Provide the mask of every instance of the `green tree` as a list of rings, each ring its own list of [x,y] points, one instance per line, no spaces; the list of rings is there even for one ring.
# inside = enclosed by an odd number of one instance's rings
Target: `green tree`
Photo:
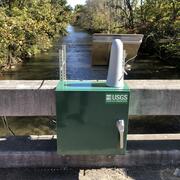
[[[180,25],[180,2],[177,0],[103,0],[99,1],[95,0],[87,0],[86,5],[84,6],[77,6],[74,13],[75,17],[75,24],[76,24],[91,32],[116,33],[143,33],[145,36],[143,44],[142,52],[148,53],[151,55],[155,55],[162,59],[173,57],[171,56],[180,57],[179,51],[180,47],[180,39],[179,35]]]
[[[18,62],[26,59],[42,51],[46,51],[48,49],[52,46],[52,41],[55,35],[60,34],[66,34],[66,27],[70,19],[71,11],[70,7],[66,5],[66,0],[5,0],[1,0],[0,3],[0,65],[6,68],[11,68],[11,65]]]

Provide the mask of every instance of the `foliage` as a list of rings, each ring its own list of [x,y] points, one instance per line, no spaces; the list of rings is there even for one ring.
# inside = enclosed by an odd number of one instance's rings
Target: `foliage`
[[[180,22],[180,13],[179,15],[180,2],[179,2],[175,0],[168,1],[170,0],[150,0],[152,1],[148,1],[142,5],[142,11],[141,20],[138,25],[137,28],[137,32],[142,33],[144,33],[146,38],[146,43],[143,50],[152,54],[155,52],[157,56],[163,59],[166,59],[172,56],[174,56],[178,57],[179,50],[180,46],[179,38]],[[147,3],[152,3],[150,7],[150,4]]]
[[[75,9],[74,16],[77,18],[74,18],[74,24],[79,25],[87,30],[92,32],[115,33],[143,33],[145,36],[142,48],[141,50],[146,53],[153,55],[154,54],[163,59],[168,58],[171,56],[179,56],[180,42],[179,43],[180,17],[180,2],[177,0],[103,0],[99,1],[95,0],[87,0],[86,6],[77,6]]]
[[[42,51],[45,51],[51,47],[53,37],[57,34],[65,34],[67,24],[70,18],[70,8],[66,4],[66,0],[10,0],[1,0],[0,3],[0,64],[7,68],[10,68],[12,64],[30,57]]]

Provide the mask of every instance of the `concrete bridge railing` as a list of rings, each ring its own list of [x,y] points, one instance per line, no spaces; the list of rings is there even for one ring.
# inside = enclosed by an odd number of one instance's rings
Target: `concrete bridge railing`
[[[150,135],[144,134],[136,135],[128,135],[128,142],[127,153],[124,157],[119,155],[113,156],[60,156],[56,151],[56,139],[51,136],[42,138],[38,136],[36,137],[12,137],[0,138],[0,168],[34,168],[43,167],[48,168],[71,167],[93,168],[106,167],[128,167],[154,165],[180,165],[180,134],[156,134]],[[55,116],[55,88],[58,82],[59,81],[43,81],[0,81],[0,116]],[[131,90],[130,115],[180,115],[180,80],[132,80],[127,82]]]
[[[49,81],[50,80],[42,81],[43,80],[35,81],[12,81],[7,80],[3,81],[0,81],[0,116],[56,116],[55,103],[55,88],[58,82],[57,80]],[[130,105],[130,115],[180,115],[180,80],[129,80],[126,81],[129,86],[131,90]]]

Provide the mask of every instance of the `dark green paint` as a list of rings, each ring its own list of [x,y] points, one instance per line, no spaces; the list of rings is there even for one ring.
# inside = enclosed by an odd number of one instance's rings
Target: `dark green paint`
[[[57,109],[57,137],[58,153],[65,155],[81,155],[100,154],[104,155],[119,154],[124,154],[126,149],[126,142],[128,127],[128,117],[129,95],[129,90],[127,85],[122,89],[107,87],[103,81],[64,81],[66,82],[61,81],[58,85],[56,89]],[[128,103],[116,104],[106,104],[106,96],[107,92],[110,93],[114,93],[116,92],[128,95]],[[125,137],[124,135],[125,148],[122,150],[119,149],[119,133],[116,126],[116,121],[120,119],[125,119]]]

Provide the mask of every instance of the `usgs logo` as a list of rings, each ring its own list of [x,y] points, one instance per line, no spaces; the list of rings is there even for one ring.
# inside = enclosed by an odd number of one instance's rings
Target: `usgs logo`
[[[128,95],[126,94],[106,94],[106,103],[112,103],[110,104],[115,103],[121,103],[119,104],[124,103],[128,103]]]

